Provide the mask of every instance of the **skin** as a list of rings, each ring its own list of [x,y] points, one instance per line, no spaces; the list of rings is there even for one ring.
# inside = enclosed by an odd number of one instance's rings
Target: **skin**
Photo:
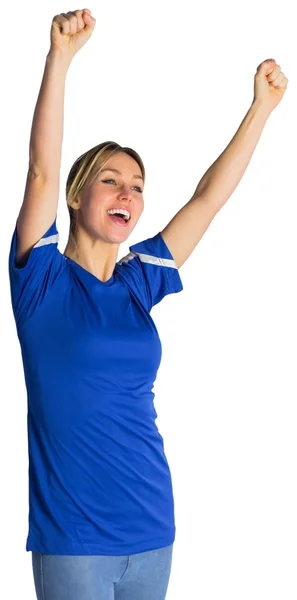
[[[258,66],[254,81],[254,99],[238,130],[226,148],[201,179],[191,199],[178,212],[161,232],[162,238],[170,251],[178,270],[195,248],[215,216],[235,190],[247,167],[269,116],[282,99],[287,86],[288,81],[274,60],[266,60]],[[143,209],[143,199],[131,184],[140,183],[131,179],[133,173],[141,172],[133,158],[122,154],[112,158],[112,166],[119,167],[122,172],[113,185],[112,192],[106,192],[101,178],[83,197],[80,213],[80,229],[78,243],[80,252],[78,259],[80,264],[103,281],[110,279],[117,261],[119,244],[125,240],[134,228]],[[122,229],[112,223],[106,213],[107,208],[116,207],[118,202],[126,203],[131,203],[132,211],[132,220],[127,228]],[[68,256],[71,250],[68,245],[64,253]]]
[[[79,264],[103,282],[109,280],[113,273],[117,260],[120,244],[126,240],[135,227],[144,209],[143,190],[143,180],[132,177],[136,174],[141,176],[141,171],[137,162],[131,157],[124,153],[119,153],[108,160],[104,167],[117,168],[122,175],[109,171],[99,173],[95,181],[76,198],[71,205],[73,209],[78,210],[78,229],[76,239],[80,254],[76,255],[69,239],[65,249],[64,254]],[[131,219],[126,227],[121,227],[114,223],[107,213],[107,209],[127,207],[131,214]]]
[[[236,133],[229,144],[200,180],[192,197],[174,216],[161,233],[164,241],[170,251],[178,270],[191,254],[215,216],[235,190],[249,163],[268,117],[281,100],[285,92],[288,81],[274,59],[267,59],[260,64],[254,77],[254,98],[251,106]],[[139,203],[135,201],[135,212],[131,223],[128,228],[121,231],[112,229],[110,223],[106,222],[105,203],[107,199],[121,201],[128,199],[134,206],[134,198],[130,197],[131,160],[128,156],[130,163],[123,163],[123,171],[116,183],[115,190],[111,195],[107,191],[103,200],[102,182],[96,183],[96,188],[92,188],[91,197],[82,202],[79,238],[79,262],[103,281],[107,279],[113,272],[120,243],[130,234],[140,215]],[[96,22],[89,9],[58,15],[54,18],[51,33],[51,51],[70,64],[74,56],[92,35]],[[66,246],[65,254],[72,252],[71,246]],[[116,160],[128,160],[118,156]],[[128,194],[128,198],[123,198],[123,194]]]

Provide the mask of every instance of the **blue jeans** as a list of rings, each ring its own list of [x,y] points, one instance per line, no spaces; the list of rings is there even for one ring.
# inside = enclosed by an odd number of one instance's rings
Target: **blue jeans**
[[[154,550],[126,556],[90,555],[62,555],[44,554],[32,552],[32,566],[37,600],[161,600],[165,600],[170,575],[173,549],[173,545]]]

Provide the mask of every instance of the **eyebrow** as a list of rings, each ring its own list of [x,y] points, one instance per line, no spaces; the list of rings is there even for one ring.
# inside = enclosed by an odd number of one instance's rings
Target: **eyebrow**
[[[99,172],[101,173],[105,171],[112,171],[121,175],[122,174],[118,169],[114,168],[107,168],[103,169]],[[135,174],[134,173],[133,177],[139,179],[143,180],[142,176]]]

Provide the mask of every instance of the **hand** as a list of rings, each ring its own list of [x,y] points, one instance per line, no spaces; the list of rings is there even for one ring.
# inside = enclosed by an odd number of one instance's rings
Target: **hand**
[[[71,61],[73,57],[86,42],[90,37],[95,27],[96,21],[91,15],[91,11],[88,9],[83,9],[57,15],[53,18],[50,36],[51,38],[51,44],[50,53],[57,52],[70,61]]]
[[[276,63],[274,59],[263,61],[258,67],[254,80],[254,102],[257,102],[264,106],[269,115],[274,110],[281,100],[287,88],[288,80],[282,71],[280,66]]]

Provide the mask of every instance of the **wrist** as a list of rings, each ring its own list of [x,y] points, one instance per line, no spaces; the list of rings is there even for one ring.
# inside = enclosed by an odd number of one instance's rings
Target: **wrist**
[[[265,121],[270,117],[271,112],[267,107],[266,103],[258,99],[254,99],[250,108],[250,109],[253,113],[255,115],[259,118]]]
[[[62,52],[57,50],[50,49],[50,50],[47,55],[46,60],[49,63],[51,63],[59,65],[59,66],[67,71],[71,63],[72,59],[73,58],[70,58]]]

